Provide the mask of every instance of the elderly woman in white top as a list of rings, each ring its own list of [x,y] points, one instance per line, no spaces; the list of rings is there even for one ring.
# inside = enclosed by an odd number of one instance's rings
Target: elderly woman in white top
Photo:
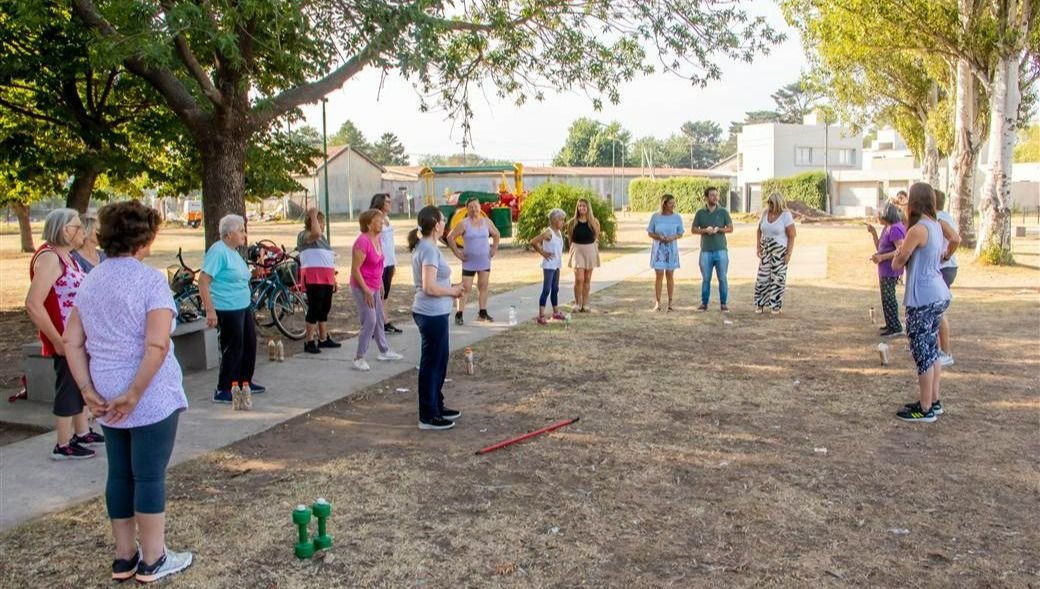
[[[774,315],[781,313],[786,285],[786,275],[794,246],[796,231],[793,217],[787,209],[783,196],[778,193],[772,193],[767,200],[767,209],[763,214],[757,229],[757,252],[760,262],[754,292],[756,313],[762,313],[767,306]]]

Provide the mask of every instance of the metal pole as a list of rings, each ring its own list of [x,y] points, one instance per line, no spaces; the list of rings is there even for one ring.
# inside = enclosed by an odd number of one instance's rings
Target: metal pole
[[[327,127],[326,116],[326,107],[327,99],[322,98],[322,122],[323,144],[324,164],[323,168],[324,172],[324,182],[325,186],[324,190],[325,218],[325,225],[326,239],[331,241],[330,224],[329,188],[328,169]]]
[[[612,181],[611,185],[612,195],[612,208],[616,208],[616,160],[615,162],[616,154],[616,138],[612,138]]]
[[[830,189],[829,164],[829,121],[825,120],[825,151],[824,155],[825,179],[825,202],[828,209],[827,212],[833,214],[833,206],[831,202]]]

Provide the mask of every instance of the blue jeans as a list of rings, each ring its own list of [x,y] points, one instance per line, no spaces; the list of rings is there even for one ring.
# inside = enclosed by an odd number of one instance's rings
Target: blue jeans
[[[421,340],[421,350],[418,379],[419,419],[424,422],[429,422],[433,419],[441,417],[444,406],[444,399],[442,391],[447,369],[450,349],[449,332],[449,315],[430,316],[413,313],[413,318],[420,332]]]
[[[725,306],[728,301],[728,282],[727,277],[729,260],[727,250],[718,250],[714,251],[700,251],[699,264],[702,278],[701,299],[702,305],[707,306],[710,298],[712,271],[714,267],[718,278],[720,303]]]
[[[543,269],[543,285],[539,300],[539,307],[545,307],[547,300],[551,300],[551,304],[555,309],[558,305],[558,297],[559,287],[560,269]]]
[[[111,519],[126,519],[134,517],[135,513],[148,514],[157,514],[165,512],[166,486],[166,471],[174,447],[180,411],[176,411],[158,423],[130,428],[115,428],[102,425],[108,462],[108,471],[105,496],[108,514]]]

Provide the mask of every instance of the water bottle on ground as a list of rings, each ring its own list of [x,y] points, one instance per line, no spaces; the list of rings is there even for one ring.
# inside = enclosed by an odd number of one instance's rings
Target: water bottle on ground
[[[508,318],[508,323],[511,327],[517,325],[517,311],[515,305],[510,307]]]
[[[230,391],[232,399],[232,408],[235,410],[242,410],[242,392],[238,382],[232,382]]]
[[[252,410],[252,394],[250,385],[248,381],[242,383],[240,394],[239,410]]]

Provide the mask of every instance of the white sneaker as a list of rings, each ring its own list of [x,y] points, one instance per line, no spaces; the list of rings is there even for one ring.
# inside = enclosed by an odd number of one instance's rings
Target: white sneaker
[[[175,552],[165,549],[164,555],[155,563],[151,565],[139,564],[135,577],[138,583],[150,583],[166,577],[180,572],[191,566],[193,560],[193,556],[191,552]]]
[[[955,363],[954,359],[951,355],[941,352],[938,359],[942,366],[950,366]]]
[[[353,361],[353,368],[360,371],[367,371],[371,370],[370,366],[364,358],[358,358]]]
[[[377,356],[377,360],[384,361],[394,361],[403,359],[403,355],[400,354],[392,350],[385,351],[387,352],[382,352]]]

